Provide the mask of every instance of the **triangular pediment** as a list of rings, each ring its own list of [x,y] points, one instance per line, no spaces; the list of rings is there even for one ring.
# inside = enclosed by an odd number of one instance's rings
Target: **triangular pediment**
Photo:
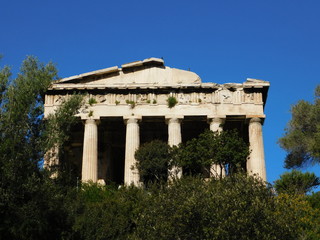
[[[172,68],[164,66],[164,62],[162,59],[154,58],[150,58],[142,61],[138,61],[130,63],[124,64],[120,68],[116,66],[69,77],[60,80],[54,83],[54,86],[75,85],[98,86],[103,86],[107,87],[112,86],[119,86],[123,85],[128,86],[132,85],[159,86],[182,85],[188,85],[201,84],[201,79],[197,74],[189,71]]]

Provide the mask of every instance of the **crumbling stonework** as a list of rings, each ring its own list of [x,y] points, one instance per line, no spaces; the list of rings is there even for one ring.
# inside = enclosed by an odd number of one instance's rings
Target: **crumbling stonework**
[[[263,148],[262,125],[265,117],[264,112],[264,107],[270,82],[248,78],[244,83],[228,83],[224,84],[208,83],[203,83],[198,75],[193,72],[167,67],[162,59],[151,58],[141,61],[125,64],[121,68],[113,67],[65,78],[53,83],[45,97],[45,116],[54,112],[64,99],[74,92],[85,93],[85,104],[77,115],[80,123],[75,127],[70,141],[65,147],[68,153],[66,157],[68,161],[72,161],[83,181],[111,181],[128,184],[139,184],[139,177],[137,171],[131,167],[135,164],[134,153],[140,144],[157,138],[166,141],[171,145],[176,145],[195,137],[207,127],[216,132],[225,129],[237,128],[251,147],[251,155],[247,163],[247,171],[251,174],[257,174],[266,181],[266,174]],[[176,99],[174,106],[168,106],[169,97]],[[45,164],[50,167],[50,162]]]

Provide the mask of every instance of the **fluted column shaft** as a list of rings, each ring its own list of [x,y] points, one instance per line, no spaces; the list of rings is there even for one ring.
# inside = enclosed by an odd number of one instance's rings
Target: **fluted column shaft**
[[[178,118],[171,118],[167,120],[168,124],[168,143],[170,146],[174,146],[178,145],[182,142],[181,129],[181,120]]]
[[[89,181],[97,182],[98,178],[98,129],[96,120],[92,119],[88,119],[85,121],[84,136],[83,150],[82,169],[82,181],[86,182]]]
[[[225,118],[216,117],[212,117],[208,119],[210,125],[210,129],[211,131],[221,133],[223,130],[222,124],[223,125],[225,121]],[[224,168],[221,168],[221,166],[217,164],[213,164],[211,167],[210,171],[210,175],[213,177],[224,177],[226,173]]]
[[[168,142],[169,146],[175,146],[179,145],[182,141],[181,130],[181,121],[182,117],[169,117],[171,118],[167,118],[168,130]],[[180,178],[182,175],[182,169],[177,167],[172,167],[172,168],[169,172],[169,179],[176,178]]]
[[[249,174],[257,174],[262,180],[266,181],[266,172],[264,154],[264,148],[262,132],[262,128],[261,119],[259,118],[252,118],[249,123],[249,137],[250,147],[251,153],[250,151],[250,156],[247,162],[247,170]]]
[[[125,184],[129,185],[133,184],[137,186],[139,185],[139,174],[136,168],[136,160],[134,156],[137,149],[139,148],[140,142],[139,124],[138,123],[139,119],[134,117],[130,117],[126,119],[125,118],[126,128],[126,136],[125,157],[125,161],[124,180]]]

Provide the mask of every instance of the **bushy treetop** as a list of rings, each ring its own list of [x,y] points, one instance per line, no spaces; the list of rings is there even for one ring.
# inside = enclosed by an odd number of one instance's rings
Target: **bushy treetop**
[[[301,100],[296,104],[291,107],[292,118],[289,122],[286,129],[283,137],[279,139],[280,146],[288,152],[285,162],[285,167],[288,168],[302,167],[302,166],[310,164],[315,164],[320,162],[320,85],[318,85],[315,90],[314,102],[312,103],[302,100]]]

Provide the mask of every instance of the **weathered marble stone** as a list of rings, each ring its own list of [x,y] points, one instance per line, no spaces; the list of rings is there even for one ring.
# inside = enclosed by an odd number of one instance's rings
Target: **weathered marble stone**
[[[172,146],[196,136],[204,127],[216,131],[222,131],[225,126],[227,129],[235,127],[240,128],[245,139],[249,139],[251,154],[247,164],[247,171],[251,174],[256,174],[266,181],[262,131],[262,123],[265,117],[264,109],[270,84],[266,81],[248,78],[245,82],[220,84],[207,82],[203,83],[197,74],[189,71],[166,67],[162,58],[149,58],[143,60],[90,72],[62,79],[52,83],[45,96],[45,117],[54,112],[71,93],[78,92],[86,94],[85,104],[76,116],[85,122],[84,127],[78,125],[69,144],[68,159],[72,159],[74,165],[79,168],[79,176],[84,181],[91,181],[97,182],[99,178],[106,182],[113,181],[120,183],[140,185],[138,171],[134,168],[135,162],[134,154],[140,143],[157,137],[168,142]],[[59,159],[48,158],[45,164],[46,168],[59,161]],[[212,172],[224,175],[224,170],[212,165]],[[171,107],[167,106],[169,97],[175,98],[177,103]],[[181,175],[181,169],[175,169],[177,173],[176,178]],[[90,98],[94,99],[94,104],[89,104]],[[102,167],[108,167],[108,170],[98,170]],[[97,120],[101,120],[102,124],[97,125]],[[154,129],[149,127],[154,124]],[[156,128],[161,126],[161,130]]]
[[[210,125],[210,130],[214,132],[218,132],[219,133],[223,131],[223,125],[225,121],[225,116],[209,116],[208,119],[208,121]],[[211,176],[214,177],[218,178],[226,176],[225,175],[225,169],[220,166],[220,165],[215,164],[211,166],[210,173]]]
[[[257,117],[254,117],[250,119],[249,126],[249,137],[250,147],[251,153],[250,151],[250,156],[247,162],[247,170],[249,174],[254,174],[258,175],[261,179],[266,180],[266,172],[264,154],[264,149],[262,132],[262,128],[261,119]]]
[[[84,137],[83,150],[82,171],[82,181],[87,182],[87,181],[91,181],[96,182],[98,178],[98,133],[97,124],[96,120],[92,119],[87,119],[85,122]]]

